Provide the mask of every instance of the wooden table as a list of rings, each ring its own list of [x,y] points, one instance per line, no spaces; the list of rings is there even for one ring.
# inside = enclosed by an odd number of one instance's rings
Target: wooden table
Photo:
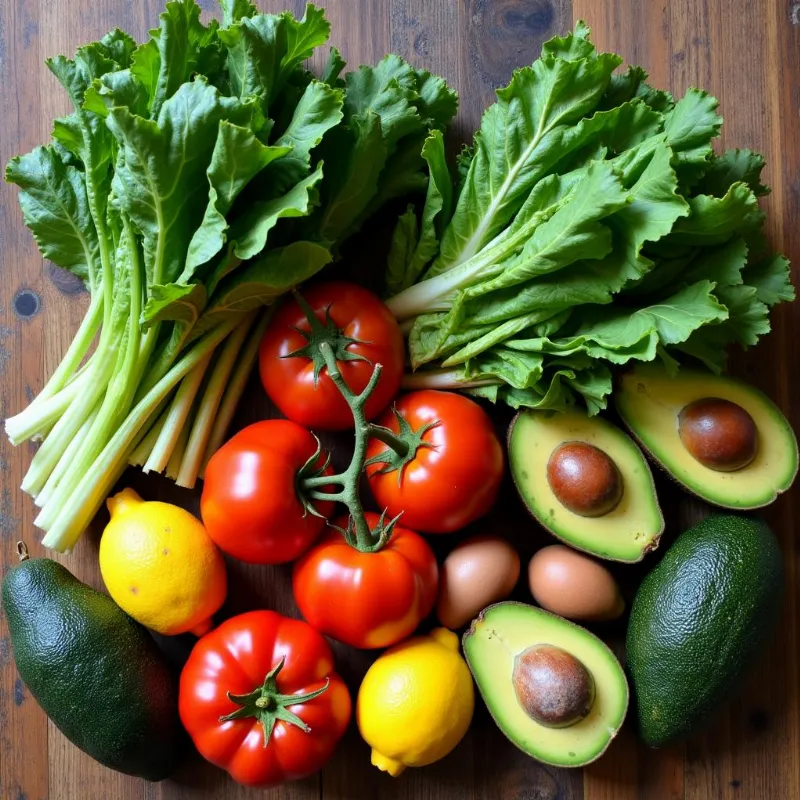
[[[724,146],[749,146],[766,154],[771,234],[776,245],[800,264],[800,3],[784,0],[372,0],[325,0],[334,39],[350,62],[375,61],[390,49],[446,77],[461,93],[461,109],[453,139],[471,135],[496,86],[504,85],[515,67],[532,62],[544,40],[584,18],[592,25],[596,43],[648,68],[653,84],[679,92],[695,84],[719,96],[725,120]],[[782,538],[790,588],[779,633],[741,693],[705,733],[668,750],[651,751],[638,744],[628,726],[601,761],[582,771],[555,770],[538,764],[508,744],[480,707],[471,733],[453,754],[438,764],[391,780],[370,766],[368,750],[352,728],[335,759],[322,774],[264,795],[285,800],[391,798],[490,800],[635,800],[710,799],[795,800],[800,797],[800,723],[798,622],[800,618],[800,541],[792,533],[797,518],[792,497],[777,502],[766,514]],[[175,779],[154,786],[104,769],[69,744],[36,705],[16,675],[4,622],[0,640],[0,800],[231,800],[256,796],[194,756]],[[68,111],[68,99],[42,65],[46,56],[69,52],[118,25],[142,40],[161,10],[161,0],[2,0],[0,7],[0,160],[47,140],[52,118]],[[0,191],[0,415],[20,411],[55,367],[83,313],[87,298],[78,284],[42,261],[21,219],[14,188]],[[780,308],[770,339],[757,352],[736,360],[735,368],[769,392],[800,428],[800,404],[793,398],[800,371],[800,308]],[[5,566],[14,559],[14,541],[24,535],[35,555],[41,555],[33,525],[34,505],[17,488],[33,452],[29,445],[14,449],[0,436],[0,559]],[[286,568],[250,568],[231,563],[231,595],[225,612],[265,606],[295,615]],[[505,517],[493,516],[489,524],[513,536],[525,558],[546,538],[523,515],[508,488]],[[80,578],[99,586],[96,531],[63,560]],[[698,512],[662,481],[659,487],[673,534]],[[170,498],[196,509],[196,495],[169,487],[165,481],[136,478],[134,483],[150,497]],[[370,657],[338,647],[340,669],[355,690]],[[255,385],[239,422],[266,415],[266,404]],[[302,0],[258,0],[269,11],[287,7],[302,14]],[[643,570],[617,570],[628,590],[634,587]],[[613,644],[621,642],[622,627],[606,631]],[[171,642],[178,655],[190,642]]]

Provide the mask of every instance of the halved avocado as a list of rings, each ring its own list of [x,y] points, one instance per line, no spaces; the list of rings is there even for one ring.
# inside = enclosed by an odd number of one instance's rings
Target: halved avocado
[[[561,412],[522,411],[511,422],[508,436],[509,458],[511,473],[522,500],[535,518],[556,537],[575,548],[606,559],[627,562],[638,562],[648,552],[656,548],[664,525],[650,470],[645,458],[632,439],[614,425],[599,417],[590,417],[579,409]],[[584,516],[567,507],[555,493],[548,476],[548,467],[564,444],[590,445],[591,450],[599,450],[616,468],[622,495],[611,509],[598,516]]]
[[[535,607],[515,602],[502,602],[484,609],[462,638],[465,656],[480,692],[495,722],[508,739],[524,752],[541,762],[560,767],[579,767],[590,763],[603,754],[623,723],[628,706],[629,690],[623,669],[610,649],[592,633],[564,619]],[[556,718],[544,725],[535,708],[542,708],[550,715],[561,713],[565,718],[560,724]],[[521,692],[520,677],[527,671],[527,685]],[[589,675],[591,692],[585,692],[584,673]],[[553,673],[548,675],[548,662],[555,653]],[[568,714],[570,707],[582,709],[578,714]]]
[[[798,470],[798,447],[795,435],[789,423],[775,404],[759,390],[733,378],[682,368],[677,376],[671,376],[659,365],[645,364],[623,375],[613,397],[616,407],[625,424],[642,446],[666,472],[689,491],[710,503],[730,509],[752,509],[768,505],[792,485]],[[707,407],[695,419],[697,435],[712,434],[717,423],[719,437],[713,444],[723,446],[720,459],[730,458],[730,465],[697,459],[703,454],[696,449],[694,456],[690,450],[692,442],[687,436],[687,418],[698,405]],[[725,417],[714,417],[721,407]],[[737,458],[744,447],[744,458]]]

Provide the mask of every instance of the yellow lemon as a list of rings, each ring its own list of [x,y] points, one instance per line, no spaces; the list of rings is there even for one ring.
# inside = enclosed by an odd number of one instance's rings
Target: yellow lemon
[[[107,500],[111,519],[104,531],[99,547],[99,560],[102,577],[112,598],[125,612],[145,626],[161,634],[170,635],[191,632],[199,636],[211,629],[212,616],[224,602],[227,589],[226,567],[222,557],[200,521],[184,509],[164,502],[145,502],[132,489],[126,489]]]
[[[357,722],[362,737],[372,748],[372,764],[396,777],[407,767],[422,767],[443,758],[458,744],[468,730],[474,710],[474,690],[471,674],[459,651],[459,639],[452,631],[441,628],[432,631],[430,635],[412,638],[390,649],[376,660],[366,674],[360,688],[357,701]]]

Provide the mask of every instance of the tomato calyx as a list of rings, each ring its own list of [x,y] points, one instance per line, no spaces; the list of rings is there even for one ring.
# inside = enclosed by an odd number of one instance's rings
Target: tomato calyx
[[[387,449],[365,461],[364,468],[376,464],[384,464],[380,469],[375,470],[374,474],[385,474],[397,471],[398,485],[402,482],[403,472],[406,466],[416,458],[418,450],[422,448],[435,448],[432,444],[424,440],[425,433],[440,424],[438,420],[425,424],[414,430],[406,418],[393,406],[392,411],[399,428],[398,432],[377,424],[370,424],[370,436],[388,445]],[[397,446],[402,443],[402,447]]]
[[[366,357],[358,353],[353,352],[348,349],[350,345],[371,343],[355,338],[346,336],[330,315],[330,305],[325,310],[325,322],[320,321],[316,314],[298,291],[294,290],[293,295],[305,314],[309,325],[309,331],[293,328],[307,341],[304,346],[280,357],[284,358],[303,357],[312,361],[314,370],[313,375],[314,383],[316,387],[322,370],[327,364],[319,345],[324,343],[328,345],[337,361],[363,361],[370,363]]]
[[[290,695],[279,693],[277,686],[277,676],[283,668],[286,660],[284,656],[266,676],[262,685],[250,693],[242,695],[227,693],[228,699],[240,706],[236,711],[220,717],[218,721],[223,722],[237,719],[254,718],[261,724],[264,734],[263,748],[268,746],[277,720],[299,727],[304,733],[309,733],[311,729],[299,716],[289,711],[287,707],[305,703],[321,695],[328,689],[330,682],[327,677],[323,688],[301,695]]]
[[[319,459],[323,451],[321,442],[317,436],[312,433],[316,444],[316,450],[307,460],[297,473],[295,483],[295,492],[297,497],[304,509],[303,516],[310,514],[323,519],[328,519],[317,510],[307,490],[307,483],[311,482],[316,486],[324,486],[340,482],[337,475],[325,476],[326,471],[330,465],[331,457],[329,452],[325,453],[325,458],[322,464],[318,466]],[[323,499],[328,499],[327,495],[323,495]],[[320,499],[319,495],[314,499]]]

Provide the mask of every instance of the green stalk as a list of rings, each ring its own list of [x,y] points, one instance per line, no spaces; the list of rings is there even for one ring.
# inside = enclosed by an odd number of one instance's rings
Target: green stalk
[[[106,444],[99,456],[83,474],[80,481],[67,499],[43,540],[44,546],[63,552],[73,547],[96,513],[114,485],[124,471],[131,453],[138,441],[139,432],[180,381],[235,328],[236,321],[228,321],[209,332],[181,357],[169,371],[133,409],[122,422]]]
[[[83,444],[100,410],[100,402],[98,401],[76,435],[71,441],[48,478],[44,486],[35,497],[35,505],[41,508],[46,504],[65,474],[70,468],[76,456]]]
[[[223,444],[237,408],[248,382],[256,362],[261,340],[272,316],[272,307],[262,314],[243,349],[240,355],[226,389],[212,426],[203,457],[201,467],[200,478],[211,457]]]
[[[406,443],[386,429],[370,424],[364,412],[365,404],[377,385],[382,371],[382,365],[376,364],[367,386],[357,395],[351,390],[342,376],[330,342],[323,341],[318,344],[319,351],[324,359],[328,374],[348,404],[353,414],[355,439],[352,460],[344,472],[334,476],[321,476],[303,479],[300,486],[310,500],[340,502],[347,506],[350,517],[348,528],[343,534],[350,545],[362,552],[377,552],[386,544],[399,517],[384,523],[382,515],[380,524],[371,531],[365,515],[359,492],[360,475],[363,469],[368,442],[375,434],[380,434],[381,440],[400,453],[407,448]],[[340,491],[332,493],[321,491],[322,488],[332,484],[341,486]]]
[[[463,389],[502,384],[501,380],[492,378],[466,379],[462,369],[430,369],[404,374],[402,381],[402,388],[408,390],[433,389]]]
[[[141,467],[145,462],[149,456],[158,438],[165,423],[167,412],[161,414],[146,434],[141,439],[139,443],[131,454],[129,464],[135,467]]]
[[[106,349],[95,364],[95,368],[81,383],[76,396],[57,421],[34,457],[21,486],[22,490],[36,497],[44,487],[50,475],[81,428],[106,389],[113,370],[112,352]]]
[[[227,339],[217,360],[202,398],[188,441],[176,483],[181,487],[194,488],[203,457],[205,453],[213,424],[224,392],[248,332],[256,316],[255,311],[247,315]]]
[[[14,424],[16,420],[23,417],[31,408],[35,408],[40,403],[56,394],[72,379],[89,349],[100,327],[103,314],[103,295],[92,296],[90,304],[78,330],[61,362],[37,396],[25,411],[7,420],[7,424]]]
[[[146,357],[142,359],[142,367],[141,376],[137,386],[136,403],[147,394],[169,370],[180,352],[188,334],[187,326],[176,322],[170,332],[170,337],[155,354],[155,347],[162,323],[155,324],[148,332],[153,334]]]
[[[142,266],[139,260],[139,251],[127,222],[123,222],[129,238],[130,272],[130,286],[127,295],[130,299],[125,347],[119,351],[116,370],[109,384],[100,410],[82,446],[70,464],[70,468],[37,518],[42,528],[47,529],[58,514],[61,507],[74,489],[83,473],[96,459],[112,432],[128,412],[135,390],[132,380],[139,359],[141,334],[140,319],[142,303]]]
[[[56,424],[78,397],[85,398],[87,390],[97,386],[97,381],[102,379],[109,366],[105,352],[98,349],[91,360],[88,370],[75,378],[56,394],[36,406],[31,405],[24,412],[6,421],[6,432],[12,444],[16,446],[37,436],[42,436]],[[102,385],[98,387],[102,390]]]
[[[175,395],[165,418],[157,439],[143,467],[145,473],[151,472],[162,473],[166,468],[182,431],[185,426],[197,393],[204,378],[213,354],[213,350],[183,379]]]
[[[188,421],[181,429],[179,437],[166,469],[166,477],[173,481],[177,481],[178,476],[185,452],[189,437],[192,425]],[[194,406],[192,412],[197,411]],[[194,417],[190,414],[190,420]]]

